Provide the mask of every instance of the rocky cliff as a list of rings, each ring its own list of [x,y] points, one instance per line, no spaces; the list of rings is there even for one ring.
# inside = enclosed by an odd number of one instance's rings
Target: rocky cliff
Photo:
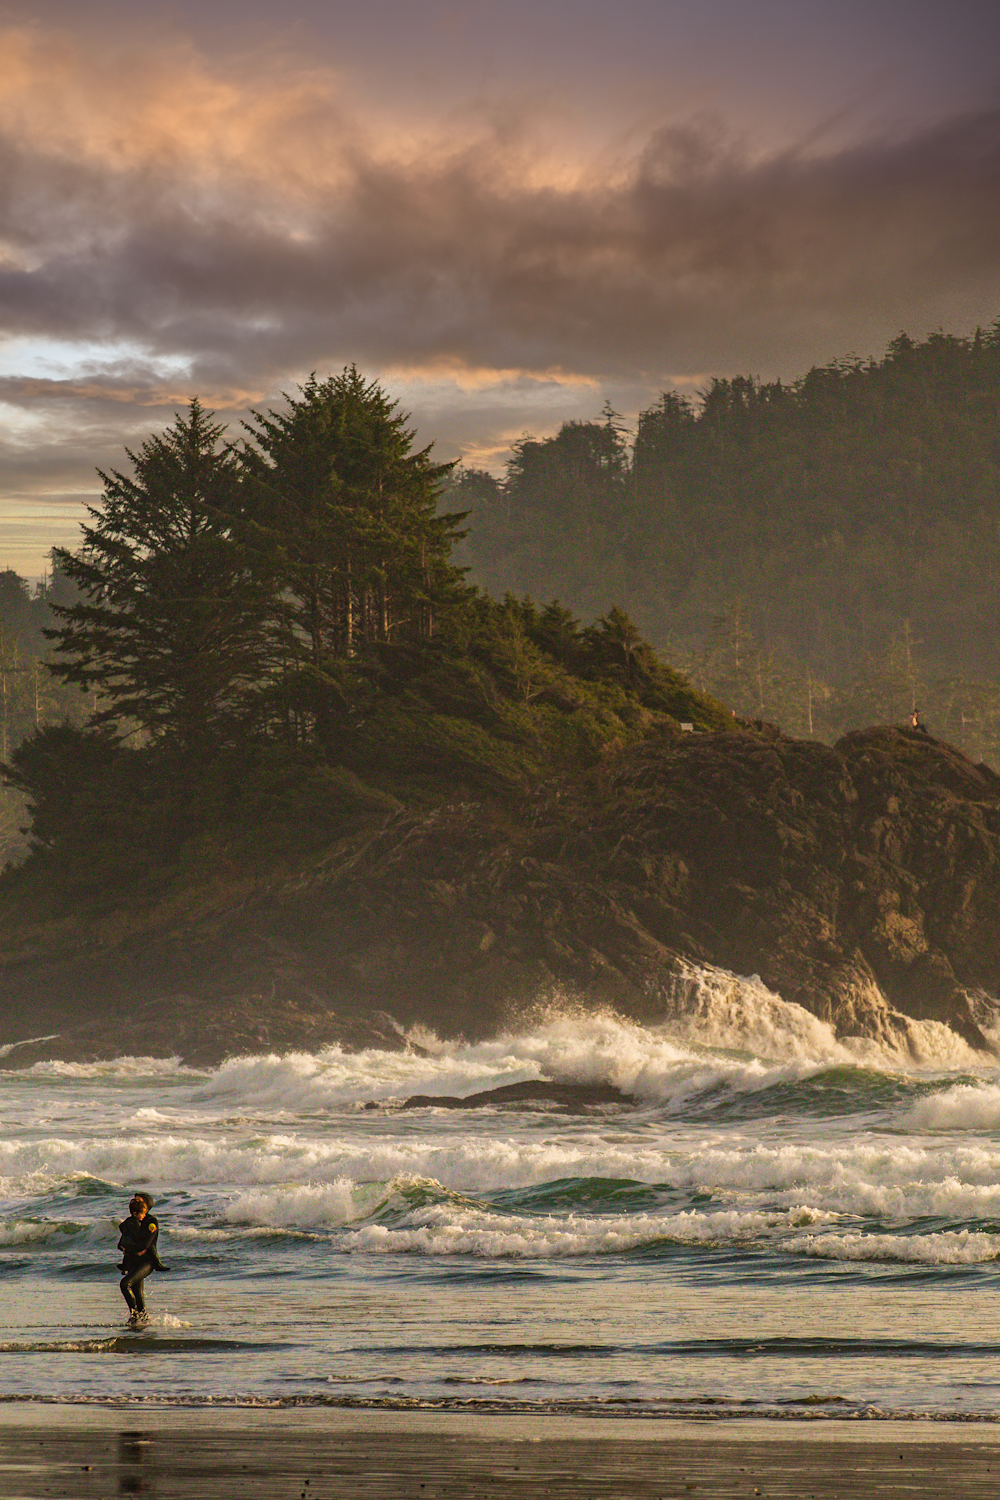
[[[116,928],[43,926],[9,939],[0,982],[0,1037],[9,1067],[48,1057],[83,1059],[128,1054],[178,1055],[191,1063],[211,1063],[238,1051],[399,1043],[401,1031],[419,1022],[446,1034],[487,1035],[525,1008],[556,995],[654,1020],[693,1003],[691,965],[706,964],[753,975],[847,1033],[881,1037],[904,1049],[919,1046],[908,1018],[944,1022],[974,1047],[988,1048],[989,995],[1000,994],[1000,776],[923,734],[884,727],[851,734],[833,747],[785,738],[764,726],[759,732],[656,736],[581,783],[548,782],[515,809],[470,802],[444,804],[428,814],[401,812],[266,881],[224,880],[189,904]]]

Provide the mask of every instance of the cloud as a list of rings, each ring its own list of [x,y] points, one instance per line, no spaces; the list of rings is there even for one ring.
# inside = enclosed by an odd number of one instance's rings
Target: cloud
[[[0,332],[19,340],[104,341],[108,358],[59,381],[6,380],[1,399],[79,425],[79,448],[96,436],[134,430],[137,420],[166,416],[189,390],[234,413],[291,383],[297,374],[354,360],[369,371],[406,368],[424,381],[553,381],[653,392],[681,371],[748,371],[789,376],[847,349],[875,352],[900,328],[967,327],[1000,313],[1000,111],[984,109],[825,151],[820,140],[763,152],[710,118],[661,124],[628,148],[575,150],[551,115],[523,105],[454,108],[442,119],[383,120],[351,102],[338,70],[278,54],[210,63],[182,41],[94,51],[68,33],[22,27],[0,36]],[[162,375],[164,359],[190,371],[188,381]]]
[[[1000,112],[981,112],[833,153],[786,150],[758,160],[710,121],[663,127],[629,156],[569,162],[538,141],[531,117],[466,115],[402,136],[346,115],[334,75],[319,71],[214,74],[187,50],[97,60],[64,42],[56,47],[21,33],[9,38],[0,92],[0,232],[11,262],[0,274],[0,318],[9,333],[136,340],[156,351],[184,354],[207,372],[271,373],[321,357],[611,375],[761,359],[773,364],[792,340],[826,323],[857,330],[871,320],[893,329],[900,315],[1000,292]]]

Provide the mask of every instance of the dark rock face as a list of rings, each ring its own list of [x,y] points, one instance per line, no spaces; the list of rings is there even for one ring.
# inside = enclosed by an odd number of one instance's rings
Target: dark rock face
[[[653,1021],[685,1003],[687,963],[706,963],[749,974],[833,1024],[839,1033],[906,1038],[905,1016],[944,1021],[975,1046],[986,1046],[977,1022],[976,991],[1000,993],[1000,776],[921,733],[885,728],[853,733],[832,748],[767,732],[663,737],[623,756],[614,773],[585,803],[576,790],[547,785],[517,817],[473,804],[450,805],[425,816],[396,814],[374,835],[339,845],[296,874],[179,932],[151,929],[112,952],[90,948],[8,961],[2,974],[0,1045],[59,1031],[58,1039],[15,1048],[5,1066],[49,1056],[179,1055],[189,1062],[210,1064],[231,1053],[324,1045],[401,1045],[400,1030],[419,1022],[449,1034],[487,1035],[553,990]]]
[[[944,1020],[974,1044],[983,1044],[966,991],[997,991],[1000,973],[1000,777],[945,745],[912,731],[874,729],[849,735],[833,749],[815,743],[742,737],[733,745],[706,736],[692,751],[648,751],[625,770],[620,782],[623,802],[633,796],[631,819],[616,809],[624,837],[613,862],[630,889],[650,888],[641,912],[661,940],[680,951],[744,973],[757,971],[768,985],[836,1025],[841,1034],[881,1029],[870,997],[877,991],[906,1016]]]

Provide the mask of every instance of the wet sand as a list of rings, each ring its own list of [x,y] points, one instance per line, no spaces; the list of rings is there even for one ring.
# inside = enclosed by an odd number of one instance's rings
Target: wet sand
[[[127,1494],[169,1500],[343,1500],[349,1497],[397,1497],[401,1500],[461,1500],[500,1495],[516,1500],[599,1500],[671,1500],[675,1497],[784,1497],[788,1500],[907,1500],[922,1496],[966,1500],[1000,1494],[1000,1429],[923,1423],[726,1423],[698,1425],[642,1422],[331,1411],[292,1413],[21,1407],[0,1408],[0,1493],[8,1500],[115,1500]]]

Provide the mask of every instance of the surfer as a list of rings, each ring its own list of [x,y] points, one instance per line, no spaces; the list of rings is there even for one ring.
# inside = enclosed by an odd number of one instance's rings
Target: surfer
[[[129,1217],[121,1222],[118,1248],[123,1254],[120,1270],[124,1273],[120,1282],[120,1289],[130,1311],[128,1322],[134,1326],[141,1326],[148,1321],[145,1303],[143,1282],[153,1270],[165,1270],[157,1253],[158,1223],[151,1213],[153,1199],[145,1192],[135,1192],[129,1203]]]

